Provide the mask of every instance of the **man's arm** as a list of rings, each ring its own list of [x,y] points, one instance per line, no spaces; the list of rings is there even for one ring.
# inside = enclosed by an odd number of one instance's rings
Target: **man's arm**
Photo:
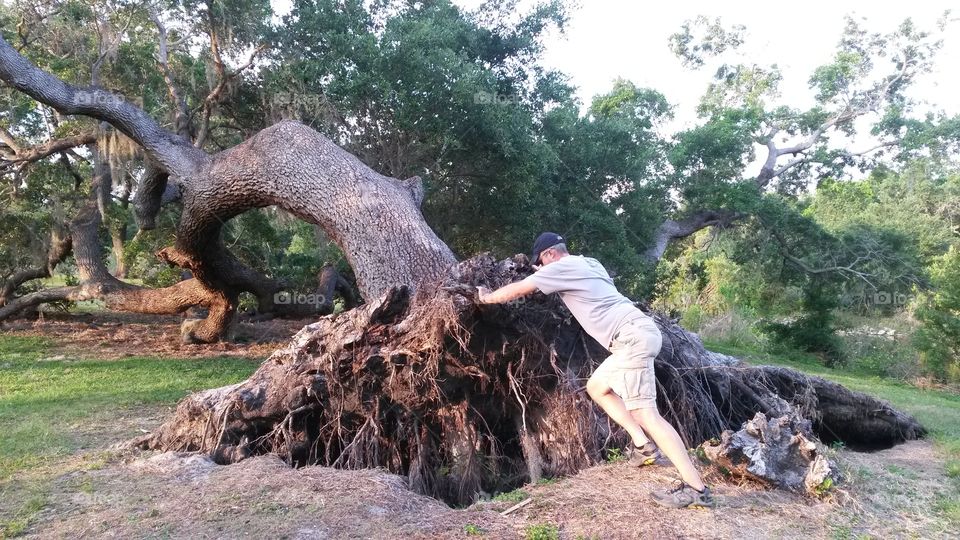
[[[477,299],[479,303],[492,304],[504,303],[532,293],[537,290],[537,286],[527,280],[522,280],[506,285],[492,292],[484,287],[478,287],[478,295]]]

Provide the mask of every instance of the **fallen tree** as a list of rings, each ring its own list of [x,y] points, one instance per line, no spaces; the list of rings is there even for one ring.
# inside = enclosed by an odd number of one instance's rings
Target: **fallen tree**
[[[604,450],[627,442],[621,430],[613,428],[584,392],[586,378],[608,353],[582,330],[556,296],[535,295],[508,305],[476,305],[468,296],[473,286],[498,287],[532,272],[525,255],[498,262],[485,254],[460,263],[443,279],[421,287],[413,295],[407,287],[395,287],[365,306],[309,324],[284,348],[273,354],[246,382],[194,394],[181,402],[172,418],[153,433],[134,441],[142,448],[210,453],[218,463],[232,463],[254,454],[277,453],[293,466],[320,464],[347,468],[380,467],[408,476],[411,489],[455,503],[468,503],[480,493],[506,489],[543,476],[572,474],[603,459]],[[726,429],[737,429],[758,412],[774,417],[790,411],[810,421],[813,431],[828,440],[840,440],[851,446],[888,446],[924,435],[921,425],[882,401],[786,368],[752,367],[706,351],[697,337],[655,313],[665,341],[656,362],[660,411],[677,427],[688,447],[718,436]]]
[[[245,382],[188,396],[164,426],[136,443],[144,448],[209,452],[219,463],[232,463],[254,454],[277,453],[292,465],[321,464],[349,468],[381,466],[407,476],[412,489],[457,503],[469,502],[480,492],[502,489],[545,475],[571,474],[600,460],[604,450],[624,441],[583,393],[584,382],[607,351],[585,335],[556,297],[539,295],[507,305],[478,307],[468,296],[475,286],[500,287],[532,271],[524,256],[498,262],[485,255],[459,263],[419,213],[424,191],[418,177],[402,180],[381,175],[316,131],[296,122],[281,122],[222,152],[208,155],[179,128],[172,133],[123,98],[96,87],[76,88],[38,69],[0,38],[0,80],[65,114],[87,115],[110,124],[144,149],[150,168],[133,202],[142,228],[150,227],[171,186],[184,205],[175,245],[160,251],[161,258],[193,274],[177,291],[132,289],[110,275],[82,284],[149,310],[166,303],[204,305],[210,314],[190,327],[191,340],[218,340],[235,313],[239,291],[255,289],[258,278],[245,267],[239,267],[220,239],[223,223],[250,208],[277,206],[321,228],[340,247],[352,267],[365,305],[308,325],[285,348],[276,352]],[[870,397],[789,369],[748,366],[706,351],[696,336],[657,315],[665,341],[657,362],[660,407],[690,447],[741,425],[759,412],[772,417],[787,405],[827,440],[841,440],[851,446],[886,446],[923,435],[923,428],[913,419]],[[89,219],[76,222],[92,233],[99,225],[99,214],[89,205]],[[73,237],[75,257],[88,246]]]

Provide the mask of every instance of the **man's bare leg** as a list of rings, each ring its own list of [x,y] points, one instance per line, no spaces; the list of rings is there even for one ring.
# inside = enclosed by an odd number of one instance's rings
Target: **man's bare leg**
[[[631,437],[634,444],[638,447],[642,446],[649,441],[643,429],[627,409],[622,399],[602,380],[595,378],[590,378],[587,384],[587,391],[590,396],[604,411],[612,420],[624,428]]]
[[[693,464],[679,435],[672,425],[661,416],[656,408],[645,408],[629,411],[631,417],[652,439],[677,469],[684,482],[699,492],[706,488],[697,470]]]

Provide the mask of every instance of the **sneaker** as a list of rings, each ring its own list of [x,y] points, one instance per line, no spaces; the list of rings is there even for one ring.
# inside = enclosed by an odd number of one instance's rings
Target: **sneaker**
[[[631,444],[627,451],[628,457],[628,462],[632,465],[638,467],[653,465],[661,457],[661,453],[655,443],[648,441],[644,446],[640,447]]]
[[[688,485],[681,481],[674,488],[664,491],[659,491],[651,493],[652,499],[659,505],[672,508],[711,508],[716,505],[709,487],[705,487],[704,492],[698,492]]]

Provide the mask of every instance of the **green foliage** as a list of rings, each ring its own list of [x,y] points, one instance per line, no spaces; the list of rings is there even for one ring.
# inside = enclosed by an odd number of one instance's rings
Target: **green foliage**
[[[520,489],[516,489],[509,492],[500,493],[493,497],[493,502],[511,502],[515,503],[523,501],[529,497],[528,493]]]
[[[955,524],[960,524],[960,497],[956,496],[942,496],[937,498],[934,505],[935,510],[945,516],[949,520]]]
[[[703,66],[707,58],[720,54],[728,50],[734,50],[743,44],[746,28],[741,25],[735,25],[728,30],[722,24],[719,18],[711,20],[701,15],[690,21],[684,22],[680,31],[670,36],[670,49],[689,67],[699,67]]]
[[[607,463],[615,463],[626,460],[627,457],[620,448],[607,448],[606,451],[606,459]]]
[[[464,526],[464,532],[469,536],[481,536],[485,534],[485,530],[476,524],[469,523]]]
[[[933,375],[939,378],[960,382],[960,249],[953,247],[935,262],[931,270],[932,290],[922,295],[914,315],[922,323],[916,335],[917,345],[921,353],[921,359],[925,368]]]
[[[829,477],[827,477],[819,484],[814,488],[814,492],[817,497],[822,497],[829,493],[834,486],[833,479]]]
[[[559,540],[559,529],[557,526],[550,524],[534,524],[526,527],[524,531],[524,536],[525,540]]]
[[[771,335],[771,341],[779,347],[785,346],[818,354],[827,366],[834,366],[844,361],[842,348],[835,332],[835,316],[833,311],[837,306],[837,297],[835,291],[830,290],[821,283],[813,283],[806,291],[801,305],[803,312],[791,322],[766,322],[761,329]]]
[[[920,375],[920,358],[918,352],[910,346],[909,339],[900,340],[881,337],[851,335],[840,341],[843,355],[850,368],[859,372],[902,380],[911,380]]]
[[[156,257],[155,253],[161,249],[172,244],[175,240],[174,231],[174,223],[180,213],[168,211],[162,213],[158,228],[147,231],[141,231],[133,238],[124,245],[124,258],[127,264],[129,277],[140,279],[144,286],[155,287],[165,287],[177,283],[184,275],[181,269],[170,266]]]

